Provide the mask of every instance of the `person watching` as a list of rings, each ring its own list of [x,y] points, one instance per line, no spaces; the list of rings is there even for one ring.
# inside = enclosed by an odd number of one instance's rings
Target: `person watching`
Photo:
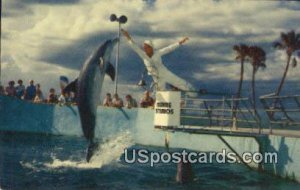
[[[6,88],[6,92],[7,96],[16,96],[16,90],[14,84],[15,86],[15,82],[13,81],[9,81],[8,86]]]
[[[143,108],[152,107],[154,106],[154,99],[150,96],[150,92],[149,91],[145,91],[144,94],[144,95],[140,102],[140,106]]]
[[[53,88],[52,87],[49,91],[50,94],[49,95],[47,101],[49,103],[58,103],[58,99],[56,93],[55,94],[55,89]]]
[[[36,95],[36,87],[34,85],[34,81],[32,80],[30,80],[30,84],[31,85],[27,86],[25,93],[25,100],[34,100],[34,99]]]
[[[125,107],[128,108],[133,108],[137,107],[137,103],[135,99],[133,98],[132,97],[132,96],[128,94],[127,96],[126,94],[125,100],[126,98]]]
[[[40,98],[44,100],[44,98],[43,93],[41,89],[41,85],[39,84],[37,84],[36,87],[36,94],[39,93],[39,96],[42,97]]]
[[[16,96],[20,99],[22,99],[25,93],[25,85],[24,87],[23,82],[20,78],[18,81],[18,86],[16,86]]]
[[[110,107],[113,105],[111,95],[110,93],[107,93],[105,97],[103,102],[103,106]]]
[[[123,100],[120,98],[119,98],[118,94],[114,94],[114,97],[112,101],[113,107],[120,108],[121,108],[125,105],[123,105]]]
[[[44,101],[44,99],[41,91],[37,91],[36,94],[35,98],[34,99],[34,103],[43,103]]]

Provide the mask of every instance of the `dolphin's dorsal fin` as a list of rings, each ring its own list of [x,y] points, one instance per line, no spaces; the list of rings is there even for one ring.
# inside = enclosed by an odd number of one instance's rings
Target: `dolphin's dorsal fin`
[[[109,62],[106,64],[108,64],[105,72],[107,73],[105,74],[108,74],[112,80],[113,82],[115,78],[115,69],[113,65]]]
[[[70,83],[64,88],[64,92],[73,92],[77,93],[78,78],[75,79],[75,80]]]

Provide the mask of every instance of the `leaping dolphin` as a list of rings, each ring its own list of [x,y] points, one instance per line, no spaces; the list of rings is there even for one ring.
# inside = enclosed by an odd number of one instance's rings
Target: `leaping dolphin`
[[[116,43],[117,43],[118,39],[117,38],[112,40],[108,40],[103,44],[94,52],[90,56],[85,62],[81,70],[78,78],[67,86],[64,90],[68,92],[68,91],[72,91],[76,92],[77,103],[81,121],[81,126],[85,137],[89,142],[86,159],[88,163],[97,147],[97,144],[94,139],[94,132],[96,123],[97,107],[100,102],[100,95],[105,73],[109,75],[113,81],[115,76],[115,71],[113,66],[109,62],[112,50]]]

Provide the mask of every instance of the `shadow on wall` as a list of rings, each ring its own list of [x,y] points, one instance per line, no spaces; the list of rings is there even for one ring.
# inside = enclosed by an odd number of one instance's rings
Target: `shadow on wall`
[[[270,137],[266,137],[265,139],[264,146],[265,151],[263,152],[276,153],[277,155],[277,163],[269,163],[269,162],[264,164],[264,170],[268,172],[282,177],[289,178],[293,180],[295,180],[295,176],[292,174],[295,172],[290,171],[290,172],[286,170],[286,168],[289,163],[293,163],[293,159],[289,156],[289,148],[286,143],[285,140],[286,137],[277,137],[275,138],[280,139],[280,142],[277,150],[271,143]]]

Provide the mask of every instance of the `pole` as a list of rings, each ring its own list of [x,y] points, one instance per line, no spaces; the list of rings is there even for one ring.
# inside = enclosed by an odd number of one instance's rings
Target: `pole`
[[[121,24],[122,23],[118,22],[118,40],[119,38],[117,46],[116,59],[116,69],[115,84],[115,89],[114,94],[117,94],[118,90],[117,88],[118,82],[118,75],[119,67],[118,69],[119,65],[119,56],[120,40],[120,32]]]
[[[2,38],[2,0],[0,0],[0,87],[2,84],[2,79],[1,81],[2,77],[2,72],[1,74],[2,66],[1,68],[2,62],[2,55],[1,50],[2,42],[1,44]]]

